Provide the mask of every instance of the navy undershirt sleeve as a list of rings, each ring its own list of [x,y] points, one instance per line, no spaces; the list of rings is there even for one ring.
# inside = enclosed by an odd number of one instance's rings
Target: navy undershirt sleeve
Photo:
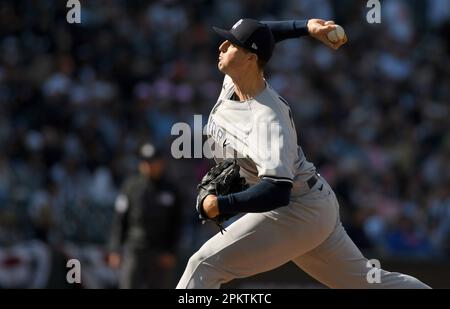
[[[269,211],[289,204],[290,196],[292,185],[290,182],[276,182],[264,179],[260,181],[260,182],[246,190],[241,192],[228,194],[223,196],[218,196],[218,202],[219,214],[234,214],[243,212],[248,213],[256,213]]]
[[[307,28],[307,24],[308,20],[305,20],[300,20],[278,21],[261,21],[261,23],[266,24],[271,30],[274,37],[276,43],[286,39],[295,38],[302,36],[310,35]]]

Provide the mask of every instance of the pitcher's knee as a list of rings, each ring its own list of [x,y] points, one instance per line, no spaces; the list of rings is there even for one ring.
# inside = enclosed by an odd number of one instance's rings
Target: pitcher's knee
[[[219,288],[221,284],[228,281],[232,279],[228,273],[224,271],[221,267],[214,262],[214,260],[218,260],[213,256],[208,256],[204,254],[200,249],[194,254],[190,258],[187,265],[184,276],[188,276],[186,284],[188,288]]]
[[[187,268],[191,269],[192,271],[193,272],[197,270],[203,266],[201,266],[207,258],[201,251],[197,251],[191,256],[188,262]]]

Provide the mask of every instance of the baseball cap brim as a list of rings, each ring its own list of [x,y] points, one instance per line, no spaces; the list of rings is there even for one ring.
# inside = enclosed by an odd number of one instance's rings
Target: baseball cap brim
[[[213,29],[218,35],[234,44],[244,48],[248,48],[247,49],[249,48],[246,46],[235,37],[234,36],[229,30],[221,29],[222,28],[213,27]]]

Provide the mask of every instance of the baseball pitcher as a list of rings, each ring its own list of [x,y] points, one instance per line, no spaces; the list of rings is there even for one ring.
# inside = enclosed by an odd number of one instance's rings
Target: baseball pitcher
[[[334,22],[317,19],[298,21],[262,22],[250,19],[241,19],[229,30],[213,28],[225,41],[219,46],[218,69],[225,74],[220,96],[209,117],[207,129],[218,163],[231,158],[240,166],[238,170],[229,162],[222,168],[217,168],[207,177],[208,183],[225,169],[227,174],[217,183],[231,181],[232,179],[241,180],[232,173],[237,170],[249,188],[243,186],[241,191],[224,194],[217,189],[222,185],[215,184],[205,192],[206,185],[201,185],[196,209],[203,219],[228,218],[238,213],[246,214],[209,240],[191,257],[176,288],[217,288],[233,279],[246,277],[271,270],[291,261],[314,278],[330,288],[430,288],[412,276],[381,270],[380,283],[373,283],[367,279],[367,275],[373,268],[348,236],[341,223],[337,198],[326,180],[318,174],[313,164],[307,161],[301,147],[297,146],[297,135],[289,105],[264,79],[264,67],[271,57],[275,44],[282,40],[310,35],[335,50],[347,42],[347,36],[338,37],[332,42],[327,34],[337,28]]]

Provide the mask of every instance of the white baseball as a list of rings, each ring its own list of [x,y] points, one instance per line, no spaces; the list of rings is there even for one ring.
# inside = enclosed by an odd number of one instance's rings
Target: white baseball
[[[336,25],[336,29],[331,31],[327,33],[327,37],[330,42],[335,43],[344,39],[345,35],[345,33],[344,29],[340,25]]]

